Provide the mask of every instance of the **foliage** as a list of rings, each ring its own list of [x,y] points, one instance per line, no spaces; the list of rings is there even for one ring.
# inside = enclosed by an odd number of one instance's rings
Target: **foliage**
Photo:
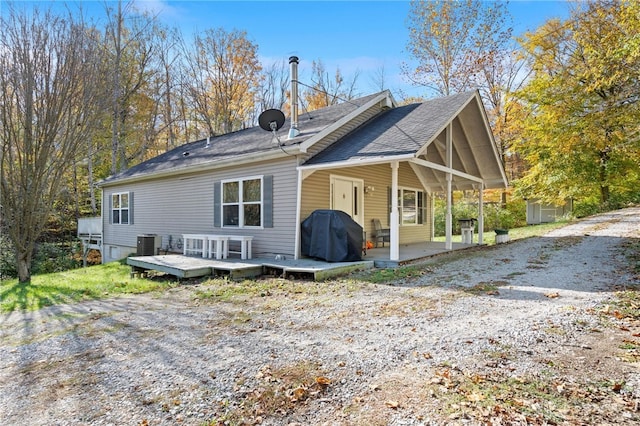
[[[489,231],[498,228],[512,228],[526,225],[526,207],[524,201],[520,200],[514,200],[508,202],[504,208],[499,203],[485,203],[483,210],[484,214],[484,230]],[[458,234],[461,232],[458,220],[468,218],[478,218],[478,209],[477,202],[469,202],[461,200],[453,203],[452,208],[452,219],[453,233]],[[434,234],[437,236],[445,235],[446,211],[446,200],[434,198],[435,209],[434,216],[435,225]]]
[[[153,279],[130,278],[130,267],[123,262],[112,262],[107,264],[61,272],[33,276],[32,280],[28,283],[22,283],[15,279],[3,280],[0,284],[0,312],[10,312],[16,310],[37,310],[47,306],[62,304],[91,299],[98,299],[123,294],[134,294],[163,289],[174,285],[172,281]]]
[[[313,84],[302,93],[306,103],[306,108],[310,111],[333,105],[345,100],[349,100],[355,98],[355,91],[358,75],[357,71],[351,82],[345,82],[344,78],[339,68],[337,68],[333,77],[331,78],[322,61],[312,61],[312,73],[311,80]]]
[[[262,68],[258,59],[258,46],[249,40],[246,32],[237,30],[229,31],[222,28],[208,29],[195,36],[194,47],[186,52],[187,72],[190,82],[188,92],[198,118],[206,127],[206,134],[211,135],[231,132],[243,128],[252,120],[255,104],[255,93],[262,77],[260,73]]]
[[[9,11],[0,22],[0,104],[2,151],[0,155],[0,205],[8,234],[15,248],[18,275],[21,282],[29,281],[31,274],[31,262],[35,245],[52,213],[66,175],[79,160],[79,149],[91,134],[94,123],[102,109],[103,96],[98,82],[99,69],[97,65],[100,51],[90,31],[80,22],[35,10],[29,13],[9,7]]]
[[[77,268],[81,266],[81,262],[74,255],[74,247],[70,247],[68,244],[52,243],[40,243],[36,248],[34,255],[32,270],[33,274],[44,274],[57,272],[61,272]]]
[[[499,57],[505,44],[510,38],[512,28],[505,28],[507,13],[506,4],[498,2],[489,3],[476,0],[448,1],[419,1],[413,0],[408,18],[409,28],[409,38],[408,49],[412,57],[419,63],[415,70],[405,69],[405,74],[414,82],[424,86],[440,95],[445,96],[481,86],[486,87],[487,77],[502,58]]]
[[[10,277],[17,277],[17,265],[15,255],[15,250],[13,246],[11,241],[5,233],[0,231],[0,280],[6,279]]]
[[[633,2],[603,1],[583,3],[566,22],[551,20],[536,31],[526,35],[521,42],[534,73],[524,89],[517,93],[524,107],[522,111],[523,134],[517,148],[529,166],[527,174],[515,183],[520,195],[537,197],[549,202],[570,198],[592,200],[596,197],[600,205],[610,208],[612,201],[621,202],[635,196],[640,180],[638,165],[640,158],[639,120],[640,114],[640,80],[636,77],[640,72],[640,50],[638,46],[637,34],[640,29],[640,4]]]

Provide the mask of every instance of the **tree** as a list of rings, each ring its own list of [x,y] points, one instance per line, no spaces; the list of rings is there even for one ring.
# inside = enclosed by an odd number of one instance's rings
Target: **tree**
[[[570,19],[565,22],[553,20],[523,38],[522,44],[530,60],[533,76],[519,95],[527,110],[523,123],[525,133],[519,147],[531,169],[517,184],[522,195],[535,195],[550,201],[573,197],[597,199],[600,205],[610,207],[618,201],[637,197],[637,189],[640,182],[640,144],[639,137],[640,108],[640,52],[637,34],[640,30],[640,5],[636,2],[602,0],[586,3],[575,9]]]
[[[485,2],[478,0],[448,0],[428,1],[412,0],[408,19],[409,25],[409,52],[418,64],[413,70],[404,64],[404,74],[413,82],[424,87],[438,95],[445,96],[476,88],[486,82],[482,80],[484,72],[490,69],[493,63],[501,59],[500,54],[511,36],[512,29],[505,26],[508,15],[505,2]]]
[[[80,158],[81,148],[91,132],[100,110],[101,93],[99,84],[98,48],[90,30],[70,17],[62,18],[54,16],[49,12],[41,13],[37,8],[28,13],[9,6],[9,11],[0,18],[0,112],[2,143],[0,155],[0,202],[2,206],[2,217],[8,228],[8,234],[15,249],[19,282],[30,282],[31,262],[36,242],[49,218],[64,176]]]
[[[122,0],[118,0],[117,9],[107,8],[107,22],[104,39],[106,67],[105,83],[111,90],[111,173],[114,174],[127,168],[131,159],[138,157],[142,160],[148,144],[148,136],[144,131],[149,129],[149,123],[156,120],[158,113],[153,95],[152,83],[159,72],[155,62],[157,56],[159,31],[155,17],[139,13],[135,10],[133,1],[123,5]]]
[[[232,132],[251,124],[255,107],[255,97],[260,78],[261,67],[257,56],[257,45],[248,40],[246,32],[235,30],[229,32],[221,28],[209,29],[195,36],[193,49],[189,49],[185,47],[189,93],[199,121],[205,125],[205,134],[210,135]]]
[[[258,90],[258,113],[272,108],[284,110],[287,105],[287,100],[289,88],[289,68],[284,60],[276,62],[263,69],[262,76]]]
[[[356,84],[360,72],[356,72],[352,79],[346,83],[339,68],[336,68],[333,78],[331,78],[322,61],[312,61],[312,75],[311,77],[312,85],[303,92],[303,97],[306,102],[308,110],[314,110],[336,104],[341,101],[353,99],[356,95]]]

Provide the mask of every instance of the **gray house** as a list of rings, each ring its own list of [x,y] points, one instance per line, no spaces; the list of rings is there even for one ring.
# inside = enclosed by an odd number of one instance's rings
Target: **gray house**
[[[431,241],[433,233],[432,193],[445,191],[450,202],[452,190],[506,187],[507,181],[479,94],[475,90],[418,104],[398,106],[388,90],[299,115],[294,104],[285,125],[290,131],[272,133],[256,127],[186,144],[135,166],[100,183],[103,196],[103,262],[114,261],[136,252],[137,236],[141,234],[158,234],[162,251],[182,253],[182,234],[220,234],[234,236],[252,236],[253,257],[270,257],[280,254],[293,258],[300,257],[300,223],[316,209],[343,210],[364,228],[368,238],[374,233],[373,220],[377,219],[390,230],[389,259],[397,261],[401,245]],[[451,248],[451,215],[448,215],[447,248]],[[296,75],[297,58],[292,59],[292,75]]]

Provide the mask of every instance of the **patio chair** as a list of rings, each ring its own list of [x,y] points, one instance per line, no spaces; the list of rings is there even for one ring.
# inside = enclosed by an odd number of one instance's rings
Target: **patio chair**
[[[383,228],[379,219],[372,219],[374,227],[374,232],[372,237],[375,241],[375,247],[377,248],[379,242],[382,242],[384,248],[384,242],[390,242],[390,228]]]

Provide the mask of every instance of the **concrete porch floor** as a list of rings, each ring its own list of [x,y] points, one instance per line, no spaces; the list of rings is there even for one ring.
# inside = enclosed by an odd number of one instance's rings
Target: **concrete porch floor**
[[[444,242],[425,242],[423,243],[401,244],[399,248],[399,261],[389,261],[390,251],[389,243],[385,243],[385,247],[380,247],[367,250],[367,254],[363,256],[363,259],[374,261],[375,267],[384,268],[395,267],[422,259],[431,257],[440,254],[473,247],[478,247],[477,243],[472,244],[452,243],[452,250],[446,250]]]

